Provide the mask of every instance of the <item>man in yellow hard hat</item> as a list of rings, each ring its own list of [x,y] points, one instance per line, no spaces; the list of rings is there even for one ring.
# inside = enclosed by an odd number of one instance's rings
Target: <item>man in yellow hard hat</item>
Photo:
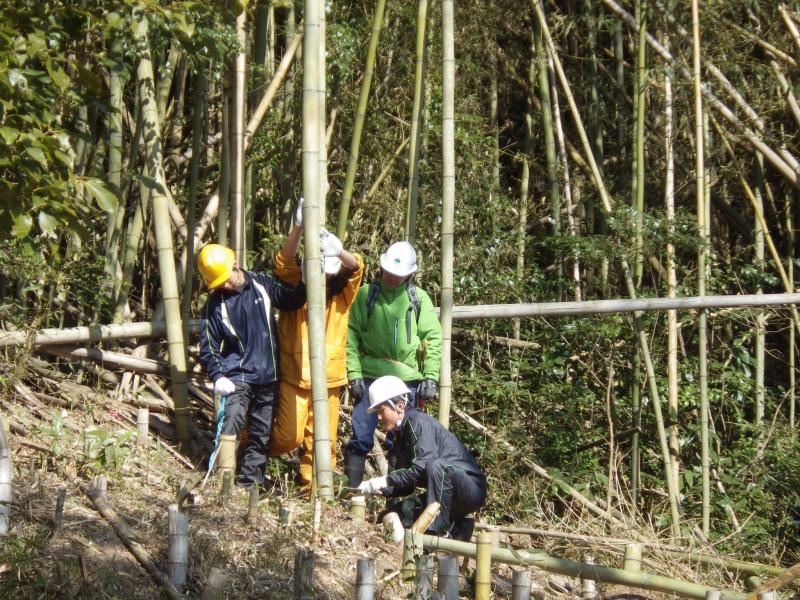
[[[241,487],[264,484],[272,424],[273,410],[278,397],[278,338],[273,306],[286,311],[296,310],[305,304],[306,297],[304,284],[289,285],[267,274],[244,271],[237,264],[232,250],[219,244],[207,244],[198,253],[198,267],[210,290],[201,321],[200,344],[200,359],[214,385],[214,390],[221,398],[215,437],[215,450],[209,462],[209,469],[213,468],[221,435],[238,436],[248,416],[250,424],[248,441],[237,469],[236,484]]]
[[[313,404],[311,396],[311,384],[307,310],[281,313],[278,323],[281,375],[279,404],[273,430],[271,453],[275,457],[304,445],[300,458],[299,478],[303,485],[311,484],[312,476],[313,438]],[[362,278],[364,263],[361,257],[346,250],[336,236],[323,230],[320,241],[326,282],[325,338],[329,433],[331,444],[331,469],[335,466],[340,393],[347,380],[345,348],[347,338],[349,309],[356,297]],[[295,211],[294,222],[286,241],[275,257],[274,275],[290,283],[300,283],[302,275],[302,266],[297,257],[303,228],[302,199]]]

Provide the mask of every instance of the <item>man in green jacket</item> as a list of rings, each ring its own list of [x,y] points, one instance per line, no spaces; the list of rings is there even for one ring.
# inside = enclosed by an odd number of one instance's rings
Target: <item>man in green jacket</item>
[[[372,448],[374,431],[377,425],[377,416],[367,412],[370,383],[379,377],[393,375],[399,378],[409,387],[410,405],[424,407],[424,402],[435,398],[440,369],[442,334],[441,326],[427,292],[416,287],[412,280],[417,270],[416,252],[411,244],[402,240],[391,245],[380,259],[382,273],[380,281],[362,286],[350,311],[347,344],[347,367],[350,390],[355,404],[352,415],[352,436],[345,449],[345,469],[349,487],[356,487],[362,482],[366,456]]]

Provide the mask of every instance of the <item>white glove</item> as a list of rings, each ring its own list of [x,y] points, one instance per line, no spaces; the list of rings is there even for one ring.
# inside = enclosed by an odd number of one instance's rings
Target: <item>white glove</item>
[[[235,384],[229,379],[225,377],[220,377],[214,384],[214,393],[222,396],[226,396],[234,392],[236,388]]]
[[[343,245],[337,236],[327,231],[323,227],[320,231],[320,236],[321,252],[324,257],[338,257],[341,253],[343,249]]]
[[[366,495],[376,495],[380,494],[382,489],[387,487],[387,477],[383,476],[367,480],[359,484],[358,491]]]
[[[304,199],[302,196],[299,200],[294,213],[294,225],[298,227],[303,227],[303,207]]]

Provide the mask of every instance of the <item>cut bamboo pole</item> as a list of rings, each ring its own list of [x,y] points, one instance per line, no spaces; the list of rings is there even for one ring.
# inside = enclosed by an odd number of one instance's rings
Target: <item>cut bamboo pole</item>
[[[320,102],[324,82],[319,80],[324,68],[320,66],[321,53],[320,48],[324,46],[324,5],[318,0],[305,0],[305,34],[303,44],[303,66],[302,187],[305,200],[303,214],[305,248],[304,252],[309,328],[309,346],[314,432],[313,457],[318,495],[328,500],[334,496],[330,463],[330,433],[328,429],[328,406],[327,381],[325,371],[325,331],[324,327],[325,299],[324,279],[322,273],[319,234],[323,221],[325,191],[320,168],[320,157],[324,151],[324,135],[320,136],[320,122],[324,123],[323,107]]]
[[[33,346],[52,345],[60,345],[134,338],[140,338],[163,337],[166,332],[166,323],[162,321],[135,322],[120,324],[104,324],[66,328],[50,328],[33,331],[10,331],[0,333],[0,347],[16,346],[26,344],[30,340]],[[192,333],[199,332],[200,320],[191,320],[186,323],[188,331]]]
[[[530,600],[531,594],[531,575],[529,570],[525,569],[515,569],[512,578],[512,591],[511,600]]]
[[[0,416],[0,538],[8,535],[10,520],[10,510],[12,499],[12,487],[13,473],[9,440],[9,436],[5,430],[6,419]]]
[[[137,372],[154,374],[163,377],[169,377],[170,369],[164,362],[151,359],[137,358],[119,353],[93,348],[84,348],[73,346],[48,346],[41,347],[44,352],[58,356],[83,360],[89,360],[100,363],[105,366],[111,366]]]
[[[490,531],[483,530],[478,533],[476,548],[476,564],[474,586],[474,596],[475,600],[489,600],[491,588],[492,536]]]
[[[222,600],[225,596],[224,592],[229,580],[228,574],[223,569],[216,567],[212,567],[209,571],[207,580],[201,596],[202,600]]]
[[[246,29],[247,11],[244,6],[235,17],[235,30],[239,49],[235,56],[233,74],[233,101],[231,113],[231,176],[230,199],[230,235],[229,244],[233,250],[240,267],[245,268],[247,261],[245,227],[245,149],[244,136],[247,88],[247,57],[246,50],[248,46]]]
[[[415,568],[416,566],[414,600],[433,600],[434,595],[433,580],[433,554],[426,554],[421,556],[416,557]]]
[[[580,581],[581,593],[581,598],[588,599],[593,599],[597,597],[597,591],[596,582],[590,578],[582,577]],[[593,555],[589,553],[586,553],[583,560],[586,565],[595,565],[595,559]]]
[[[301,548],[296,552],[294,564],[294,596],[295,600],[315,600],[314,584],[315,555],[312,549]]]
[[[56,531],[60,528],[63,522],[63,514],[66,495],[66,484],[61,484],[58,491],[54,516],[53,521],[53,530]]]
[[[441,6],[442,14],[443,66],[442,87],[442,194],[441,255],[441,303],[440,320],[442,328],[442,341],[439,389],[439,407],[438,420],[445,428],[449,427],[452,386],[451,355],[452,347],[454,235],[455,195],[455,94],[454,9],[454,0],[442,0]]]
[[[168,526],[169,532],[167,566],[167,573],[176,589],[182,590],[186,583],[188,572],[189,539],[188,530],[188,519],[185,513],[181,513],[177,504],[171,504],[168,508]]]
[[[451,554],[440,554],[438,560],[438,573],[437,590],[442,600],[458,600],[459,596],[459,570],[457,557]]]
[[[492,561],[511,565],[534,566],[547,571],[572,577],[592,578],[597,581],[634,587],[692,598],[705,599],[708,588],[702,585],[644,572],[630,573],[623,570],[597,565],[588,565],[570,560],[552,556],[540,551],[501,548],[491,550]],[[443,551],[462,556],[476,557],[476,545],[474,544],[426,535],[421,535],[423,548],[429,551]],[[723,600],[744,600],[744,594],[737,592],[723,592]]]
[[[625,571],[637,573],[641,571],[642,553],[640,544],[636,543],[626,544],[625,551],[624,564],[623,568]]]
[[[358,558],[357,562],[356,577],[356,587],[355,600],[373,600],[374,596],[375,588],[374,558],[363,556]]]
[[[95,491],[98,498],[106,501],[108,500],[107,491],[108,483],[106,475],[98,475],[93,478],[93,487]]]
[[[432,502],[427,505],[423,511],[411,527],[411,531],[417,533],[424,533],[430,524],[440,512],[440,503],[436,502]]]
[[[756,591],[746,596],[743,600],[761,600],[763,594],[774,593],[790,584],[800,576],[800,564],[796,564],[758,587]]]
[[[401,571],[401,576],[403,584],[408,587],[412,586],[414,581],[416,568],[416,558],[422,555],[423,548],[422,543],[423,534],[413,533],[410,529],[405,531],[405,536],[403,542],[403,547]]]
[[[146,407],[141,407],[137,409],[137,445],[140,447],[145,447],[149,446],[149,409]]]
[[[366,522],[366,498],[363,496],[354,496],[351,498],[350,509],[350,513],[353,521],[360,523]]]
[[[249,494],[248,511],[246,521],[248,525],[254,525],[257,521],[259,510],[259,493],[258,486],[252,485],[249,489]]]

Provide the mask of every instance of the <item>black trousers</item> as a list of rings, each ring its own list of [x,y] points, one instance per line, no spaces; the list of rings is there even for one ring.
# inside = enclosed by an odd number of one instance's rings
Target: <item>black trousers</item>
[[[237,485],[263,484],[265,476],[266,465],[269,452],[273,413],[278,397],[278,383],[254,385],[235,381],[236,390],[231,394],[221,398],[217,424],[217,435],[233,435],[238,436],[249,416],[249,437],[241,458],[237,465]]]
[[[471,475],[441,459],[434,459],[426,465],[427,488],[425,492],[392,502],[379,516],[379,522],[387,512],[395,512],[399,514],[404,527],[408,528],[412,525],[426,506],[434,501],[440,503],[440,511],[437,517],[428,528],[428,532],[437,535],[443,535],[449,531],[453,523],[480,509],[486,500],[487,486],[485,476]]]
[[[442,459],[435,459],[428,462],[426,466],[427,488],[427,505],[435,501],[440,503],[441,507],[438,516],[428,528],[438,534],[444,534],[449,530],[452,523],[481,508],[486,499],[487,493],[486,479],[484,475],[472,475]]]

